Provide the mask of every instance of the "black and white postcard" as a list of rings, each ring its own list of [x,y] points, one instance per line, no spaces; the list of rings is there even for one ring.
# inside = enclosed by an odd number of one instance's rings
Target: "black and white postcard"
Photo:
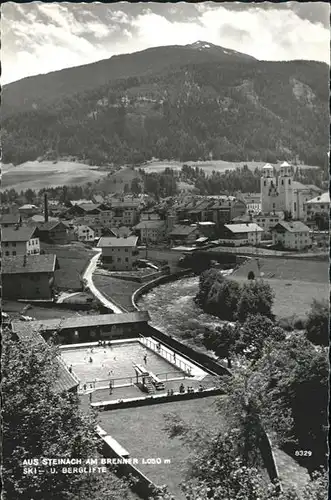
[[[1,106],[1,305],[2,323],[1,386],[2,468],[3,500],[325,500],[328,496],[329,309],[329,138],[330,8],[328,2],[144,2],[78,3],[60,2],[2,3],[1,10],[2,101]]]

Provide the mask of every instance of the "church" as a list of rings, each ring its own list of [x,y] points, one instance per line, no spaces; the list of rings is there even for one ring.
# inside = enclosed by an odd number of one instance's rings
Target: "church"
[[[320,194],[321,190],[315,186],[311,185],[304,185],[301,183],[293,180],[294,172],[294,168],[289,163],[285,161],[278,168],[266,163],[262,170],[261,185],[261,212],[264,214],[274,214],[278,212],[283,212],[284,214],[291,215],[293,220],[307,220],[306,207],[306,203],[314,197]]]

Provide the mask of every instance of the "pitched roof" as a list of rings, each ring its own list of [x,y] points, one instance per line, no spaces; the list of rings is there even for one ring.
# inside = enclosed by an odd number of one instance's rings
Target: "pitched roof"
[[[170,234],[170,236],[183,236],[188,235],[197,230],[197,228],[196,226],[192,226],[176,225],[173,229]]]
[[[225,227],[233,233],[238,233],[257,232],[263,232],[263,229],[255,223],[243,223],[241,224],[225,224]]]
[[[100,204],[88,203],[80,203],[82,204],[77,204],[73,206],[78,207],[87,212],[93,211],[99,209]]]
[[[33,204],[24,204],[26,205],[21,205],[23,206],[19,207],[19,210],[33,209],[37,209],[39,208],[35,205]]]
[[[16,274],[39,273],[44,273],[53,272],[60,267],[59,266],[56,255],[52,254],[46,254],[42,255],[36,255],[5,257],[2,260],[2,274]]]
[[[10,213],[8,214],[2,214],[0,217],[0,224],[16,224],[20,222],[21,218],[20,214],[14,214]]]
[[[135,229],[159,229],[165,227],[165,221],[159,220],[144,220],[146,221],[141,221],[137,226],[136,224]]]
[[[80,316],[74,316],[66,318],[58,318],[36,321],[25,322],[19,321],[12,321],[12,330],[16,335],[35,336],[37,332],[48,331],[52,332],[59,329],[63,330],[67,329],[82,328],[100,326],[104,326],[122,324],[127,324],[141,322],[146,322],[150,321],[150,317],[148,311],[137,311],[137,312],[117,314],[90,315]]]
[[[327,192],[321,195],[310,200],[305,203],[310,204],[317,204],[326,203],[330,203],[330,194],[331,193]]]
[[[131,229],[126,226],[122,226],[118,228],[116,227],[111,227],[110,229],[112,233],[116,236],[125,237],[123,236],[128,236],[132,235],[132,233]]]
[[[319,192],[321,191],[321,189],[314,185],[305,185],[297,181],[293,181],[292,184],[293,189],[301,190],[305,190]]]
[[[29,222],[34,222],[39,224],[40,223],[44,223],[45,221],[45,216],[42,214],[38,214],[33,216],[29,219]],[[59,219],[55,217],[49,217],[48,220],[48,222],[55,221],[59,222]]]
[[[308,232],[310,231],[309,227],[304,224],[303,222],[299,221],[280,221],[275,227],[270,230],[273,231],[277,231],[277,228],[279,228],[279,226],[283,227],[284,229],[292,233],[304,232]]]
[[[63,225],[64,226],[63,222],[58,220],[50,220],[50,221],[38,223],[37,226],[40,231],[49,231],[53,229],[59,225]]]
[[[1,229],[1,240],[4,242],[26,242],[30,240],[33,236],[36,230],[35,226],[23,226],[21,227],[15,228],[9,227],[7,228],[5,227]]]
[[[129,236],[127,237],[101,237],[98,243],[97,247],[129,247],[135,247],[137,243],[138,237],[134,236]]]

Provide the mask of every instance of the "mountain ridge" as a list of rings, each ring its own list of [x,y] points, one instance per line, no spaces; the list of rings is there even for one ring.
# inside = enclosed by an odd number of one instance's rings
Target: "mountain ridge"
[[[28,87],[25,80],[14,83],[3,91],[2,102],[3,153],[5,162],[15,164],[40,157],[53,160],[65,156],[73,156],[96,165],[115,163],[138,163],[154,157],[162,159],[179,159],[183,161],[213,158],[234,161],[250,159],[273,162],[278,158],[299,155],[307,163],[320,165],[328,147],[328,66],[324,63],[304,61],[270,62],[258,60],[203,41],[198,41],[188,47],[182,46],[158,47],[123,56],[119,56],[97,63],[30,78]],[[99,64],[99,74],[94,68]]]

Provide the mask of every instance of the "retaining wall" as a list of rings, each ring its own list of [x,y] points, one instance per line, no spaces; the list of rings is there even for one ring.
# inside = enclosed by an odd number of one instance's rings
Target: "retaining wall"
[[[148,500],[157,487],[153,482],[138,469],[132,464],[128,463],[120,463],[124,458],[116,452],[111,446],[110,444],[106,442],[104,438],[105,436],[101,436],[98,432],[98,436],[101,441],[101,454],[106,458],[113,458],[118,460],[118,464],[116,466],[118,476],[123,477],[130,479],[135,478],[131,487],[142,499]]]

